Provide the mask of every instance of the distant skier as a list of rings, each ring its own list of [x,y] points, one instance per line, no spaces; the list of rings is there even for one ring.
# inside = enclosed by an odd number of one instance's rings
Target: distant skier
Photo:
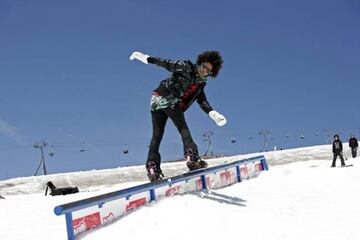
[[[341,167],[346,166],[344,161],[343,154],[343,147],[342,143],[339,138],[339,135],[335,134],[337,135],[334,135],[334,140],[332,145],[333,159],[331,167],[335,167],[336,165],[336,160],[339,155],[341,162]]]
[[[352,135],[349,140],[349,146],[351,149],[352,156],[354,159],[357,155],[358,142],[356,138],[354,138],[356,137]]]
[[[160,179],[164,176],[160,167],[161,157],[159,152],[159,148],[164,132],[166,122],[169,117],[178,130],[182,138],[184,154],[188,168],[192,170],[207,167],[207,163],[199,157],[198,149],[192,138],[191,134],[184,117],[184,113],[195,100],[197,101],[203,111],[209,115],[216,123],[219,127],[226,124],[226,118],[213,109],[207,100],[204,92],[204,88],[209,77],[215,78],[218,74],[222,66],[223,62],[221,55],[216,51],[207,51],[198,55],[196,65],[190,61],[174,61],[151,56],[138,52],[133,52],[129,60],[136,59],[146,64],[150,63],[166,69],[171,73],[166,79],[161,81],[158,87],[153,91],[150,104],[151,110],[153,133],[146,163],[146,167],[150,181],[155,181]]]

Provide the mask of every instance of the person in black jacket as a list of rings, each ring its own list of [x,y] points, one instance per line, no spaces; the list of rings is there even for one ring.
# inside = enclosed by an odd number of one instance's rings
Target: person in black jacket
[[[356,138],[354,138],[356,137],[352,135],[349,140],[349,146],[351,149],[352,156],[354,159],[357,155],[358,142]]]
[[[341,162],[341,166],[345,166],[345,164],[343,156],[343,147],[342,143],[339,138],[339,135],[335,134],[337,135],[334,135],[334,140],[332,145],[333,159],[331,167],[335,167],[336,165],[336,160],[339,155]]]
[[[216,123],[219,127],[225,125],[227,121],[225,117],[213,109],[207,100],[204,90],[209,77],[215,78],[218,74],[222,66],[223,62],[221,55],[216,51],[207,51],[199,55],[195,64],[190,61],[176,61],[154,57],[138,52],[133,52],[130,57],[130,61],[136,59],[146,64],[154,64],[167,70],[171,73],[166,79],[161,81],[158,87],[153,91],[150,104],[153,130],[153,133],[149,148],[148,157],[146,163],[146,167],[150,181],[154,181],[162,179],[163,175],[160,167],[161,157],[159,152],[159,148],[164,132],[166,122],[169,117],[172,120],[179,132],[182,138],[184,154],[188,168],[191,170],[207,167],[207,163],[199,157],[197,146],[193,140],[190,132],[184,117],[184,113],[194,101],[197,101],[203,111],[209,115]]]

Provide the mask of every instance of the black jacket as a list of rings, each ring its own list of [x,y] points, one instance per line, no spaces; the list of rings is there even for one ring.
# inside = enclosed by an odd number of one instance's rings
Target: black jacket
[[[353,148],[357,148],[358,146],[358,142],[356,138],[354,137],[353,137],[349,139],[349,147]]]
[[[343,149],[342,142],[339,140],[334,140],[332,146],[332,152],[335,153],[339,153],[343,151]]]
[[[182,102],[183,106],[182,107],[184,111],[196,100],[204,112],[208,113],[213,110],[206,98],[204,91],[204,87],[206,86],[206,82],[199,82],[196,71],[196,66],[190,61],[175,61],[153,57],[148,57],[148,62],[164,68],[173,74],[170,75],[164,80],[160,82],[159,86],[153,91],[157,92],[161,96],[168,96],[171,94],[173,97],[181,99],[193,83],[199,85],[196,91],[188,95],[188,99]]]

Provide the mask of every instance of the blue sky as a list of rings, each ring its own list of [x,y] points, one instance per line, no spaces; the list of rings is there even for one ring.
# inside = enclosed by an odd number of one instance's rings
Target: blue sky
[[[263,141],[258,131],[266,129],[271,133],[270,147],[275,146],[287,148],[326,143],[325,129],[342,133],[342,139],[345,143],[350,133],[360,136],[359,90],[360,86],[360,4],[358,0],[335,1],[264,1],[163,1],[0,1],[0,160],[2,164],[0,179],[33,175],[40,160],[40,151],[32,147],[36,141],[45,140],[50,144],[45,148],[47,169],[49,173],[109,168],[121,166],[143,164],[146,159],[151,130],[149,103],[151,92],[168,74],[164,69],[128,60],[132,51],[137,50],[155,56],[172,59],[195,60],[198,54],[206,50],[219,50],[224,58],[224,67],[216,79],[209,81],[205,92],[212,107],[227,117],[229,123],[220,129],[195,103],[186,113],[187,122],[201,153],[206,151],[208,143],[203,141],[202,133],[213,130],[213,151],[218,154],[230,155],[262,150]],[[182,146],[180,137],[172,123],[168,122],[161,150],[163,159],[176,159],[182,156]],[[129,149],[129,154],[123,154],[123,149]],[[47,156],[50,151],[55,153],[54,157]],[[233,136],[238,141],[231,143]]]

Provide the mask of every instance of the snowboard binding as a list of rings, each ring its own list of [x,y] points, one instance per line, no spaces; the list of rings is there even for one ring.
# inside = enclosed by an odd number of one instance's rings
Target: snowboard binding
[[[192,149],[188,149],[185,154],[186,164],[190,171],[196,170],[198,169],[205,168],[208,166],[207,162],[201,159],[196,152],[195,153]]]
[[[156,166],[157,165],[153,162],[148,162],[146,166],[147,170],[147,175],[151,183],[152,182],[157,181],[163,179],[164,175],[162,172],[162,170]]]
[[[206,168],[208,165],[206,161],[199,159],[201,160],[195,161],[186,161],[186,164],[190,171],[196,170],[199,169]]]

